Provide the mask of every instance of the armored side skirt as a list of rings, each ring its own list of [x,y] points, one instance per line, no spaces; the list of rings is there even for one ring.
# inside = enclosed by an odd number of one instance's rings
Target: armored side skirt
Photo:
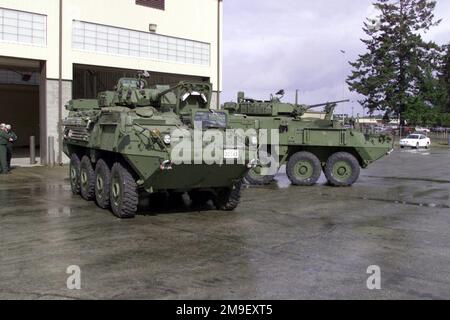
[[[232,186],[234,182],[243,177],[248,169],[246,165],[236,164],[213,165],[199,164],[198,165],[190,164],[175,165],[164,167],[159,163],[155,163],[153,159],[142,156],[130,156],[124,155],[129,163],[144,182],[143,186],[146,190],[151,189],[154,191],[162,190],[185,189],[191,189],[214,188],[226,186]]]

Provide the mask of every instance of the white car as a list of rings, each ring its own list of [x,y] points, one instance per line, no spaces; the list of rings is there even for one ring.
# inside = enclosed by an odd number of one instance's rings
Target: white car
[[[407,138],[400,140],[400,147],[402,148],[409,147],[418,149],[422,147],[427,149],[431,146],[431,142],[430,138],[429,138],[423,134],[417,133],[408,136]]]
[[[417,127],[416,129],[415,127],[415,131],[419,133],[430,133],[431,131],[430,129],[421,127]]]

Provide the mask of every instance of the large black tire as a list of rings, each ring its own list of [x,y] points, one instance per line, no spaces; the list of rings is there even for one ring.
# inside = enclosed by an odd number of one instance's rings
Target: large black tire
[[[353,155],[346,152],[339,152],[332,155],[328,160],[324,170],[325,175],[329,183],[334,186],[341,187],[345,187],[353,185],[359,177],[360,173],[360,166],[358,161]]]
[[[134,218],[137,211],[138,203],[138,195],[136,182],[128,170],[119,163],[115,163],[111,171],[110,198],[110,203],[112,211],[117,217],[123,219],[130,218]]]
[[[97,205],[102,209],[106,209],[110,207],[110,195],[111,175],[111,171],[107,164],[101,159],[96,163],[95,176],[95,196]]]
[[[244,182],[251,185],[267,185],[272,183],[275,179],[276,174],[263,174],[262,173],[257,171],[265,170],[265,168],[260,165],[256,167],[251,169],[247,172],[247,173],[244,178]],[[267,165],[272,164],[276,161],[273,155],[268,155],[268,158],[264,160],[268,161]],[[277,172],[278,170],[280,168],[277,168]]]
[[[247,174],[245,175],[244,180],[247,184],[252,185],[266,185],[270,184],[274,181],[275,177],[275,175],[261,175],[256,172],[254,168],[249,170]]]
[[[95,173],[91,162],[88,156],[84,156],[81,161],[80,170],[80,181],[81,195],[84,200],[90,201],[94,199],[95,195]]]
[[[317,183],[320,177],[322,172],[322,168],[320,160],[313,154],[309,152],[298,152],[291,156],[287,164],[286,171],[287,175],[289,179],[293,185],[304,186],[311,186]]]
[[[223,189],[219,189],[213,200],[214,204],[218,210],[227,211],[232,211],[236,209],[240,202],[243,180],[237,182],[230,188]]]
[[[75,195],[79,195],[81,191],[80,180],[80,161],[79,157],[75,154],[72,154],[70,158],[69,178],[71,186],[72,193]]]

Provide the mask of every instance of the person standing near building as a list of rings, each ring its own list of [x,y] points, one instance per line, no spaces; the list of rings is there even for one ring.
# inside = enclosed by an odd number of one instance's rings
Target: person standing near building
[[[12,126],[8,124],[9,125],[6,125],[7,132],[10,136],[9,143],[8,141],[7,148],[7,158],[8,170],[11,171],[11,163],[13,147],[14,143],[16,142],[18,138],[16,134],[12,131]]]
[[[7,131],[6,126],[5,124],[0,124],[0,170],[1,168],[0,174],[9,174],[7,159],[7,146],[11,137],[10,136]]]

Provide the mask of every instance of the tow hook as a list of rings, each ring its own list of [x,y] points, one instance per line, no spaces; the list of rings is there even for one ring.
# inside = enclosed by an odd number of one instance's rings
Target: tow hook
[[[162,162],[160,166],[160,169],[163,171],[173,170],[172,166],[172,162],[169,160],[165,160],[167,161]]]

